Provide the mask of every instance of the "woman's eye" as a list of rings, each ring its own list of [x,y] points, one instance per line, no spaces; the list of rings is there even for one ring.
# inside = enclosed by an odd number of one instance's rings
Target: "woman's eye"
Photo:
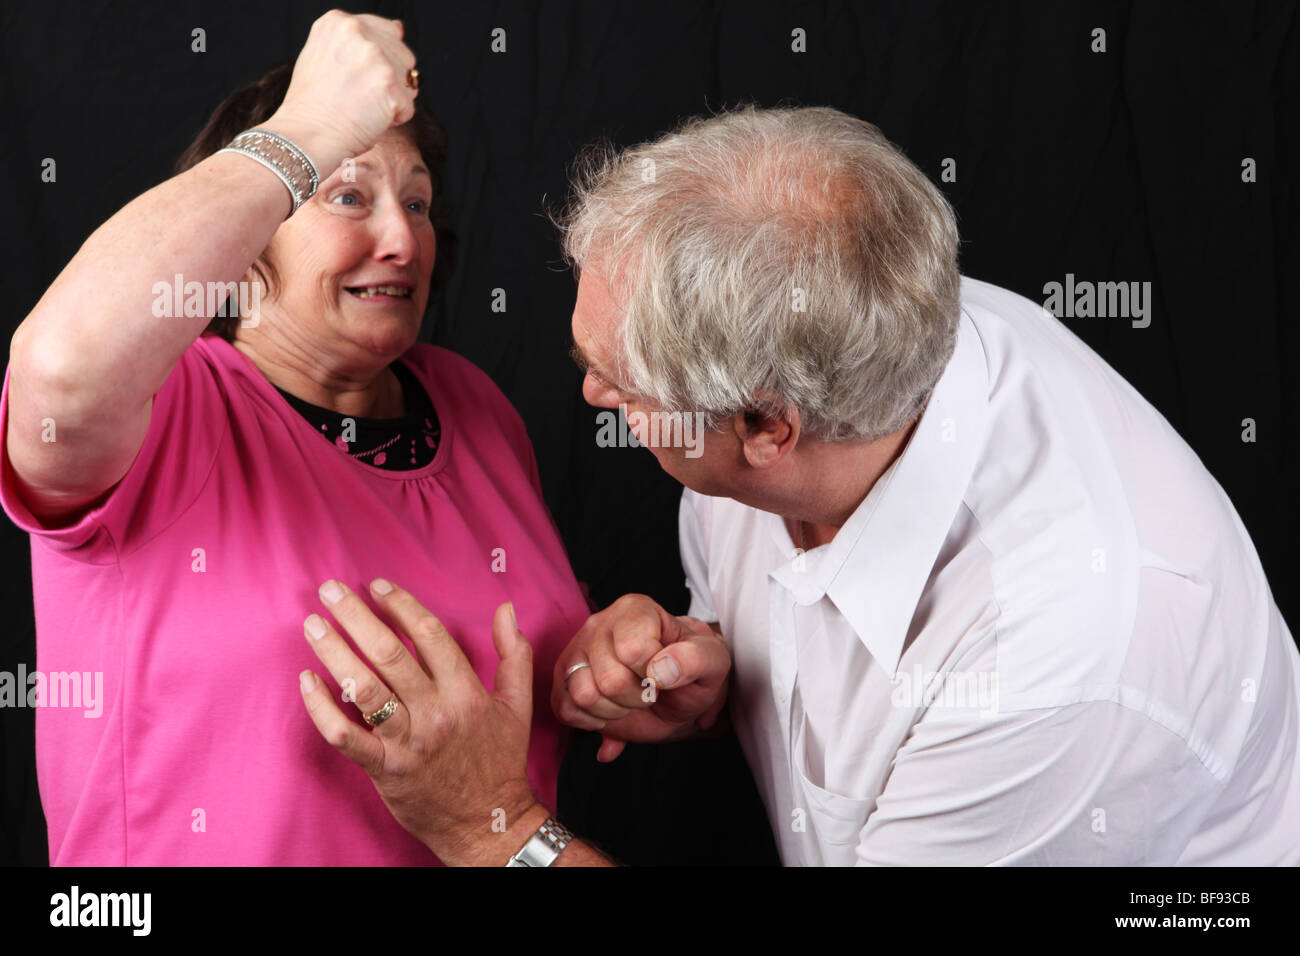
[[[348,202],[339,203],[342,205],[355,205],[359,204],[359,198],[355,192],[346,192],[335,197],[332,201],[338,203],[340,200],[351,199],[355,202],[347,203]]]
[[[422,200],[413,200],[406,205],[409,207],[417,207],[411,211],[422,213],[427,213],[429,210],[429,203]]]

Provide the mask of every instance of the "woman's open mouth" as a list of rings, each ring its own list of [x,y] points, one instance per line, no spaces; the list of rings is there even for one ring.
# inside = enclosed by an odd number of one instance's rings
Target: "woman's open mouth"
[[[346,287],[347,292],[358,299],[380,301],[393,301],[409,299],[414,291],[411,287],[396,285],[380,285],[378,286],[354,287]]]

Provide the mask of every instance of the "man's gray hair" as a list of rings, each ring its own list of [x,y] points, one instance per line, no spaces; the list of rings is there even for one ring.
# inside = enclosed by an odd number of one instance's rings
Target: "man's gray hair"
[[[578,159],[572,199],[558,219],[568,262],[599,269],[622,313],[616,353],[623,386],[668,411],[701,411],[712,428],[738,412],[797,407],[808,436],[829,441],[873,441],[904,428],[920,414],[954,350],[959,311],[958,237],[953,211],[938,188],[871,124],[830,108],[760,109],[748,106],[715,116],[690,119],[669,135],[619,152],[608,146],[591,148]]]

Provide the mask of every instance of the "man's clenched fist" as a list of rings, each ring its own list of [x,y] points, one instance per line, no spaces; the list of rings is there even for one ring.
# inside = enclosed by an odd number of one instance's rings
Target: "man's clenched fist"
[[[723,638],[713,627],[694,618],[670,615],[646,595],[626,595],[599,613],[592,615],[559,657],[554,675],[552,705],[558,719],[576,728],[601,731],[604,739],[597,756],[604,763],[616,758],[627,742],[659,742],[685,738],[713,726],[725,704],[731,660]],[[588,665],[576,670],[565,680],[571,668],[584,662]]]

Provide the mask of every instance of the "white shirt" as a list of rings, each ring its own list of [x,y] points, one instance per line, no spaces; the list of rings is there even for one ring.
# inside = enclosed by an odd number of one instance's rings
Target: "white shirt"
[[[965,278],[956,350],[906,448],[830,542],[800,557],[780,517],[725,499],[684,492],[680,518],[681,548],[695,618],[719,622],[733,657],[732,716],[786,865],[966,865],[987,864],[1117,865],[1300,864],[1300,654],[1276,607],[1252,543],[1222,489],[1163,417],[1082,341],[1038,305],[1006,290]]]

